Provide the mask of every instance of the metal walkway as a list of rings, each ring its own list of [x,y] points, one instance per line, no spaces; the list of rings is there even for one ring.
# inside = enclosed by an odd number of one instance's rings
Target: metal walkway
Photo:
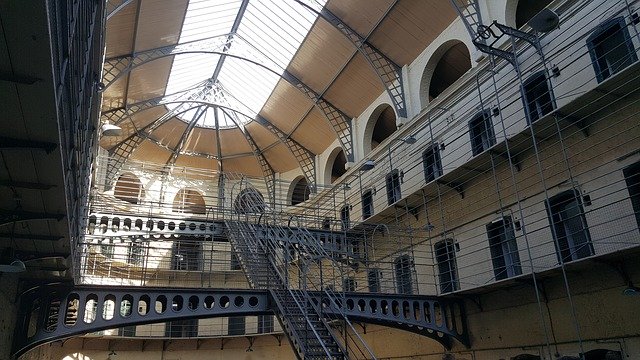
[[[136,288],[93,286],[74,287],[62,285],[49,285],[32,289],[22,294],[19,301],[20,305],[12,352],[16,358],[36,346],[65,338],[108,329],[186,319],[273,314],[279,311],[269,290],[230,290],[163,288]],[[468,346],[468,338],[462,305],[459,301],[443,300],[436,297],[361,293],[346,293],[343,311],[353,321],[383,325],[417,333],[435,339],[448,349],[455,339]],[[340,313],[333,305],[329,305],[328,299],[315,292],[310,292],[312,304],[323,303],[322,316],[330,317]]]

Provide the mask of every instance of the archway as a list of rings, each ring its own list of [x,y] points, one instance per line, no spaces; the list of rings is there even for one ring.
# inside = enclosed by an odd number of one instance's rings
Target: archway
[[[461,40],[450,40],[442,45],[435,51],[424,70],[421,81],[421,89],[420,94],[422,107],[425,107],[429,102],[437,97],[447,89],[468,71],[471,67],[470,53],[468,48]]]
[[[344,152],[341,147],[336,147],[330,154],[327,161],[324,174],[325,174],[324,180],[326,184],[334,183],[336,180],[346,173],[346,167],[347,160]]]
[[[134,204],[139,204],[145,195],[145,191],[143,186],[141,182],[138,177],[131,173],[125,173],[120,176],[116,182],[114,189],[114,196],[118,199]]]
[[[173,203],[173,210],[177,212],[197,214],[206,214],[206,206],[205,201],[203,197],[197,190],[189,189],[180,189],[174,198]]]
[[[373,111],[366,125],[363,144],[365,156],[367,154],[395,132],[397,128],[396,125],[396,115],[392,106],[388,104],[381,104]]]
[[[519,29],[523,26],[535,15],[550,4],[552,0],[509,0],[505,10],[505,21],[506,25]]]
[[[292,187],[290,199],[290,203],[294,206],[299,204],[309,199],[310,191],[310,187],[309,189],[308,183],[305,177],[301,176],[296,179],[292,183]]]
[[[233,207],[235,212],[239,214],[259,213],[263,213],[265,209],[264,197],[257,189],[253,188],[244,188],[237,196],[234,201]]]

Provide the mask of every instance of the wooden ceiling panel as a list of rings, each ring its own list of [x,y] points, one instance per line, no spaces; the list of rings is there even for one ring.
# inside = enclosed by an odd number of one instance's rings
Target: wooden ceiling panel
[[[170,71],[172,66],[173,57],[166,57],[145,64],[131,71],[130,76],[128,92],[128,103],[134,103],[160,96],[164,94]]]
[[[236,128],[232,128],[228,129],[220,129],[220,141],[221,151],[224,156],[232,156],[238,154],[248,153],[252,153],[251,147],[246,140],[240,129]]]
[[[355,50],[355,48],[349,40],[329,23],[321,20],[317,21],[289,65],[288,70],[303,82],[317,92],[321,92],[327,87],[338,71],[349,59]]]
[[[389,7],[393,4],[394,0],[352,0],[348,1],[338,0],[332,0],[326,3],[326,8],[343,20],[346,24],[357,32],[362,36],[366,36],[378,22],[380,18],[384,15]]]
[[[123,76],[111,84],[103,93],[103,98],[101,106],[102,111],[106,111],[112,109],[118,108],[124,106],[124,98],[125,90],[127,83],[127,76]]]
[[[107,21],[106,26],[105,38],[106,46],[106,59],[132,53],[133,43],[135,31],[137,9],[140,0],[134,0]]]
[[[263,149],[269,146],[275,142],[279,142],[279,140],[276,136],[259,124],[254,121],[249,123],[245,125],[245,128],[249,133],[259,148]]]
[[[188,2],[188,0],[174,0],[170,1],[162,0],[142,0],[138,22],[137,34],[135,45],[135,51],[141,51],[173,44],[177,43],[179,38]]]
[[[226,160],[222,161],[223,170],[226,172],[236,173],[241,174],[245,174],[251,176],[263,176],[260,165],[259,164],[254,156],[248,156],[244,157],[239,157]]]
[[[302,122],[292,135],[292,138],[315,154],[320,154],[336,139],[336,135],[324,115],[315,107]]]
[[[288,149],[284,144],[281,143],[277,145],[264,152],[264,156],[272,167],[276,172],[286,172],[299,167],[298,163]]]
[[[150,137],[171,148],[174,149],[178,144],[187,127],[187,123],[177,118],[173,118],[168,121],[156,129],[151,133]]]
[[[185,146],[185,150],[197,153],[205,154],[218,155],[217,146],[217,137],[215,129],[205,128],[194,128]]]
[[[310,98],[299,90],[290,85],[286,81],[280,80],[274,89],[270,97],[265,104],[260,113],[264,117],[281,130],[288,134],[300,119],[302,119],[312,104]]]
[[[351,115],[356,116],[360,115],[364,109],[368,106],[385,90],[378,77],[366,61],[363,56],[357,55],[349,64],[329,89],[325,95],[326,99],[344,112]]]
[[[455,12],[450,3],[445,1],[403,0],[398,3],[383,22],[379,26],[370,37],[369,41],[383,53],[398,64],[402,66],[410,63],[447,27],[452,23],[456,16]]]
[[[139,160],[159,164],[165,164],[169,160],[171,156],[171,152],[161,147],[150,141],[144,140],[134,151],[131,156],[131,159],[135,160]]]
[[[175,166],[179,167],[183,167],[201,169],[207,169],[218,170],[218,160],[204,157],[195,156],[191,156],[181,155],[176,160]]]

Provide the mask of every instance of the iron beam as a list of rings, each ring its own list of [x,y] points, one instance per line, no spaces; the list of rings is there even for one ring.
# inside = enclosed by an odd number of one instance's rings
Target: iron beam
[[[0,136],[0,150],[27,149],[33,149],[44,150],[48,154],[55,150],[59,144],[56,143],[40,141],[36,141],[25,139],[19,139]]]

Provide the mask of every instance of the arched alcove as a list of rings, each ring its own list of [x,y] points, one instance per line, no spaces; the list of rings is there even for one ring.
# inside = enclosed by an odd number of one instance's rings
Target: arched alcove
[[[446,42],[437,49],[427,63],[421,79],[421,87],[420,94],[422,107],[424,107],[432,100],[437,97],[467,72],[471,67],[471,59],[468,47],[461,40],[451,40]]]
[[[206,214],[206,206],[205,201],[203,197],[197,190],[189,189],[180,189],[174,198],[173,203],[173,210],[177,212],[197,214]]]
[[[341,147],[336,147],[330,154],[327,161],[324,174],[325,174],[324,180],[325,184],[329,184],[335,182],[339,178],[346,173],[346,168],[345,168],[347,161],[344,151]]]
[[[505,14],[505,19],[506,25],[519,29],[523,26],[535,15],[550,4],[552,0],[511,0],[507,2]]]
[[[239,214],[259,213],[263,213],[265,209],[264,197],[257,189],[253,188],[245,188],[237,195],[234,201],[233,207],[235,212]]]
[[[133,174],[129,173],[125,173],[120,176],[116,182],[114,189],[114,196],[119,199],[133,204],[137,204],[141,202],[145,195],[145,191],[143,186],[141,182],[138,177]]]
[[[304,176],[297,177],[292,183],[292,187],[290,191],[290,201],[291,205],[297,205],[309,199],[310,191],[307,180]]]
[[[396,131],[396,115],[392,106],[388,104],[381,104],[373,111],[366,124],[363,142],[363,149],[365,155],[375,148],[387,138]]]

